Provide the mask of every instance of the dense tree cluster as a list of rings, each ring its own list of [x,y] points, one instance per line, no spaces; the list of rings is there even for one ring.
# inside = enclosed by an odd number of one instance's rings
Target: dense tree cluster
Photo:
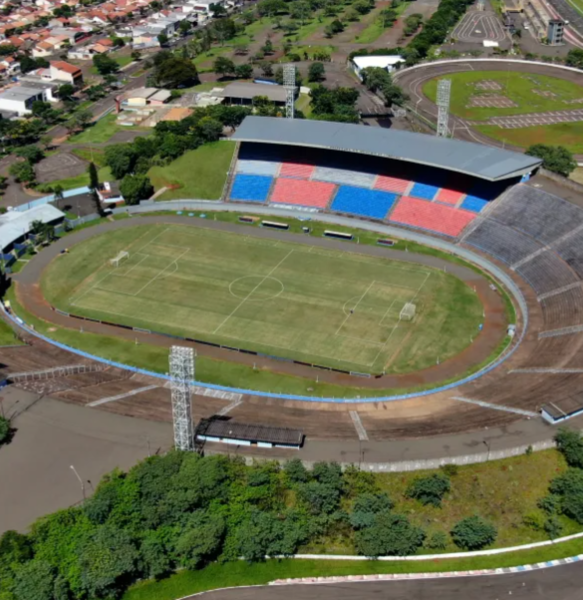
[[[395,105],[400,106],[407,100],[407,96],[399,86],[394,83],[390,74],[385,69],[377,67],[369,67],[362,70],[363,82],[369,90],[379,93],[383,96],[387,106]]]
[[[313,86],[310,94],[311,96],[312,114],[315,119],[322,120],[355,123],[359,122],[359,115],[355,105],[359,96],[359,91],[353,88],[341,87],[329,89],[321,85]]]
[[[407,61],[411,64],[426,57],[431,47],[440,44],[444,42],[451,27],[453,27],[464,13],[469,5],[472,4],[472,0],[441,0],[438,9],[424,25],[422,30],[411,42],[406,50]]]
[[[542,166],[548,170],[557,173],[566,177],[577,167],[577,163],[574,158],[572,153],[563,146],[554,146],[542,144],[534,144],[527,148],[526,153],[528,155],[537,157],[543,160]]]

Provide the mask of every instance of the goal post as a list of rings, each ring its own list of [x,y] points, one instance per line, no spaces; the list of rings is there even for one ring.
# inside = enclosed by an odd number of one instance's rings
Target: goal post
[[[110,260],[110,265],[115,266],[113,267],[118,267],[120,263],[123,259],[129,259],[129,252],[125,251],[120,251],[117,256],[111,259]]]
[[[411,321],[415,317],[416,311],[416,305],[411,302],[406,302],[400,312],[399,320],[404,321]]]

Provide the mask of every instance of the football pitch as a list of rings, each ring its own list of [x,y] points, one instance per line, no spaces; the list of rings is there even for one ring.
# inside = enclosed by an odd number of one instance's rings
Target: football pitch
[[[469,345],[482,320],[482,306],[472,289],[456,277],[434,268],[350,252],[348,243],[346,252],[304,244],[276,241],[242,233],[233,233],[192,226],[160,224],[136,226],[102,234],[72,248],[70,253],[56,258],[43,274],[43,293],[51,304],[70,313],[122,324],[357,372],[370,373],[415,371],[445,360]],[[411,321],[399,319],[404,304],[413,303],[417,310]],[[129,253],[116,267],[110,261],[122,252]]]

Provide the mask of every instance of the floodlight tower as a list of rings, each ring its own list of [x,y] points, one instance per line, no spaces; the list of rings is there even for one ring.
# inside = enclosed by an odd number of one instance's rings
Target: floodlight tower
[[[437,105],[438,109],[437,130],[436,135],[440,137],[447,137],[449,133],[448,125],[449,119],[449,111],[451,88],[451,80],[447,79],[442,79],[438,81],[437,94]]]
[[[192,393],[191,386],[194,379],[194,353],[192,348],[176,346],[171,346],[169,360],[171,383],[171,392],[173,419],[174,439],[175,449],[190,451],[194,450],[194,437],[191,408],[191,399]]]
[[[283,81],[286,92],[286,118],[290,119],[294,119],[295,94],[296,82],[296,67],[292,64],[287,64],[283,66]]]

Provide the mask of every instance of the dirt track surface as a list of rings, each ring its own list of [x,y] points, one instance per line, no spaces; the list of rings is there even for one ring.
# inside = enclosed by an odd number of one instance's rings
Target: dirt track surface
[[[405,388],[428,384],[436,384],[460,375],[488,358],[506,335],[504,305],[499,294],[491,290],[487,280],[472,270],[435,257],[364,245],[348,245],[344,242],[319,238],[303,237],[290,233],[247,227],[241,225],[195,218],[165,216],[155,218],[157,223],[178,224],[202,227],[260,237],[322,247],[419,264],[438,269],[445,269],[475,289],[484,307],[485,315],[484,328],[474,343],[459,354],[440,364],[411,374],[389,375],[377,378],[362,378],[246,354],[200,344],[183,342],[196,348],[198,354],[221,360],[227,360],[291,375],[300,376],[313,379],[317,373],[320,381],[341,385],[349,385],[373,389]],[[153,218],[143,217],[111,222],[82,230],[56,242],[33,259],[21,273],[15,275],[19,300],[30,312],[55,325],[76,329],[82,326],[84,331],[141,341],[165,347],[175,345],[176,339],[159,335],[140,333],[99,323],[78,320],[55,312],[42,296],[39,283],[43,272],[50,262],[58,256],[62,249],[87,240],[106,231],[151,223]]]
[[[394,76],[396,81],[410,97],[410,102],[418,112],[435,123],[437,119],[437,106],[424,96],[422,90],[424,83],[430,79],[445,76],[452,73],[471,71],[518,71],[522,73],[544,75],[566,80],[583,86],[583,73],[573,72],[548,65],[543,65],[523,63],[515,63],[503,60],[481,61],[474,61],[460,60],[452,63],[442,64],[428,64],[422,68],[403,71]],[[479,143],[496,147],[523,152],[524,149],[504,144],[482,134],[474,129],[463,119],[450,115],[450,128],[454,133],[455,138]]]

